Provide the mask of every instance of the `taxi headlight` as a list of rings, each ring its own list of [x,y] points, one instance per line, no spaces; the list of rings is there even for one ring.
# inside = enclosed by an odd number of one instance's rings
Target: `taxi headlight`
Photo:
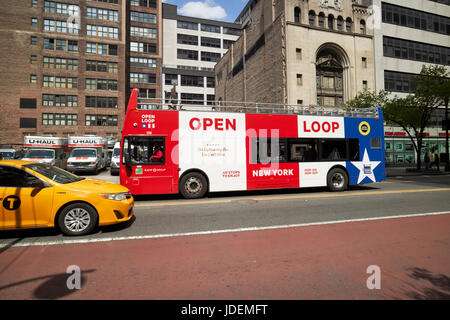
[[[105,194],[100,194],[100,196],[104,198],[104,199],[120,201],[127,199],[128,199],[131,197],[131,193],[129,192],[125,192],[121,193]]]

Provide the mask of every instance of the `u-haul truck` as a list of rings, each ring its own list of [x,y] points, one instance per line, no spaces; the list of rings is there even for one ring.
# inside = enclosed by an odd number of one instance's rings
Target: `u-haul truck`
[[[22,160],[32,161],[36,161],[42,163],[50,164],[64,169],[66,168],[67,152],[67,138],[47,136],[24,136],[24,146],[26,149],[26,153]]]
[[[96,173],[106,167],[107,157],[107,145],[104,138],[97,136],[73,136],[69,138],[68,146],[71,150],[67,164],[67,170],[73,172],[85,172]]]

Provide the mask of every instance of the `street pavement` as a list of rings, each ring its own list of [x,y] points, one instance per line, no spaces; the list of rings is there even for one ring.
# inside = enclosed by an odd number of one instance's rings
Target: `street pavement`
[[[200,200],[185,200],[175,195],[136,197],[135,220],[125,224],[101,228],[92,234],[84,237],[66,237],[52,229],[6,232],[0,233],[0,299],[357,299],[450,299],[450,251],[450,175],[404,176],[390,178],[384,182],[355,187],[346,192],[332,193],[322,189],[313,189],[236,193],[217,193]],[[67,290],[66,282],[69,275],[66,271],[71,264],[81,268],[83,278],[81,290]],[[367,283],[373,267],[379,267],[381,277],[380,288],[369,289]]]

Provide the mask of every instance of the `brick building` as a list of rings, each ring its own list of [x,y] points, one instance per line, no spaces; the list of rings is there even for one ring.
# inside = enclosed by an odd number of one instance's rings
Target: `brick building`
[[[0,104],[0,144],[22,145],[24,135],[28,134],[66,136],[71,135],[96,134],[103,136],[119,136],[124,119],[126,103],[131,87],[148,88],[152,95],[160,95],[160,81],[156,71],[161,62],[161,19],[160,14],[161,2],[154,0],[59,0],[52,1],[37,0],[16,0],[3,3],[0,15],[0,40],[2,44],[2,54],[0,58],[0,93],[2,97]]]
[[[235,21],[244,25],[241,36],[215,67],[216,85],[216,100],[258,102],[298,105],[316,105],[339,106],[345,101],[354,97],[359,90],[375,88],[374,69],[373,38],[372,30],[366,27],[366,21],[369,16],[368,7],[371,1],[359,0],[350,1],[312,0],[250,0]]]

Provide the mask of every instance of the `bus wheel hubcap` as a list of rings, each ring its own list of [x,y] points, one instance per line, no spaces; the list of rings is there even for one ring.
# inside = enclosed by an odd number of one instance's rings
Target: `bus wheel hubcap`
[[[187,191],[192,194],[198,193],[202,189],[202,185],[201,181],[198,178],[192,177],[186,181],[185,187],[186,191]]]
[[[342,188],[344,185],[345,178],[344,178],[343,174],[339,173],[334,173],[332,177],[332,183],[333,187],[338,188]]]
[[[64,220],[64,223],[67,228],[68,229],[73,232],[80,232],[85,230],[89,225],[91,220],[90,217],[89,213],[85,210],[81,208],[75,208],[71,210],[70,210],[66,216]]]

